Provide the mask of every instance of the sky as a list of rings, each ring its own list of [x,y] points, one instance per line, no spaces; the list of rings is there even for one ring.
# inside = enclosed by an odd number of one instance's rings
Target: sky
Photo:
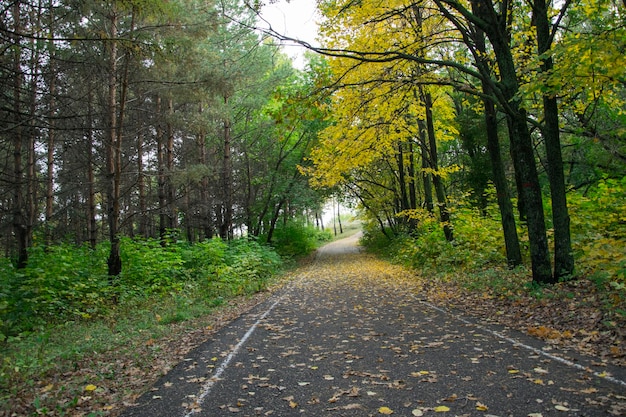
[[[291,0],[288,2],[285,0],[278,0],[277,2],[264,6],[261,11],[261,15],[271,26],[273,30],[281,34],[307,42],[307,43],[316,44],[315,39],[317,32],[317,23],[316,0]],[[304,67],[304,53],[307,48],[294,44],[283,44],[283,51],[294,60],[294,66],[301,69]],[[267,28],[267,23],[261,22],[260,27]]]

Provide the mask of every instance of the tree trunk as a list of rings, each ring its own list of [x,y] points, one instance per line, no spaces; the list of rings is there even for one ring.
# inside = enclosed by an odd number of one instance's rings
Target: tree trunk
[[[144,154],[144,131],[142,128],[137,137],[137,176],[138,198],[138,208],[139,212],[138,227],[138,232],[140,236],[145,238],[149,237],[147,218],[148,216],[147,211],[146,190],[144,166],[143,160]]]
[[[485,119],[487,134],[487,145],[491,162],[493,179],[496,190],[497,200],[501,217],[501,223],[503,230],[507,258],[507,262],[510,267],[520,266],[522,262],[522,257],[512,204],[510,197],[507,181],[502,160],[498,135],[497,116],[495,107],[491,101],[484,99],[485,115]],[[484,89],[489,86],[483,85],[484,92],[488,95],[489,91]]]
[[[90,82],[87,100],[87,126],[88,124],[86,156],[87,164],[87,175],[88,197],[87,207],[88,229],[88,238],[91,248],[95,250],[97,243],[97,230],[96,209],[94,164],[93,159],[94,146],[93,109],[93,96],[91,83]]]
[[[338,199],[337,201],[337,217],[339,228],[340,234],[343,234],[343,229],[341,221],[340,210],[340,203]]]
[[[167,213],[166,194],[166,171],[164,134],[161,122],[159,121],[156,126],[157,152],[157,169],[158,173],[157,177],[157,187],[159,216],[159,237],[163,245],[165,241],[168,227],[169,228]],[[157,95],[156,102],[156,114],[159,119],[163,117],[161,109],[161,97]]]
[[[114,5],[110,16],[111,31],[109,38],[106,42],[109,62],[107,108],[108,124],[106,149],[107,169],[107,215],[109,231],[110,250],[107,263],[110,282],[114,282],[113,277],[118,276],[123,268],[120,255],[120,243],[119,230],[120,200],[118,153],[121,149],[118,139],[117,115],[118,111],[117,90],[117,62],[118,58],[117,41],[117,34],[118,16]]]
[[[406,211],[409,207],[409,202],[407,188],[405,173],[404,160],[403,143],[398,143],[397,163],[398,179],[399,186],[400,190],[400,211]]]
[[[166,159],[166,169],[167,173],[166,180],[166,201],[168,221],[168,227],[171,229],[178,229],[178,219],[176,199],[176,191],[173,183],[174,163],[174,136],[172,122],[174,113],[173,108],[173,100],[171,96],[168,97],[168,110],[167,137],[165,153]]]
[[[225,116],[223,123],[223,138],[224,142],[223,147],[223,171],[222,175],[223,195],[223,216],[222,223],[220,227],[220,235],[222,239],[227,240],[232,239],[233,203],[231,147],[231,122],[229,116]],[[225,95],[224,100],[225,107],[228,107],[229,98]]]
[[[429,164],[434,173],[432,177],[438,204],[440,217],[440,221],[443,226],[444,236],[448,242],[452,242],[454,239],[449,212],[447,207],[446,194],[441,177],[438,173],[438,157],[432,110],[432,99],[430,93],[422,91],[421,94],[426,113],[426,123],[428,140],[429,160]]]
[[[527,223],[531,256],[533,281],[543,283],[553,283],[553,279],[547,239],[541,192],[531,136],[527,124],[527,113],[522,107],[518,96],[519,88],[516,70],[510,45],[510,28],[507,21],[495,11],[493,3],[487,0],[472,0],[473,11],[480,18],[481,28],[489,39],[492,45],[498,66],[500,77],[499,90],[501,98],[500,102],[508,117],[512,159],[521,190],[520,194],[523,200],[527,217]],[[453,7],[459,4],[449,2]],[[502,12],[509,13],[509,9]]]
[[[483,100],[488,152],[489,152],[492,169],[493,180],[496,190],[497,200],[500,212],[508,264],[511,267],[519,266],[522,262],[521,250],[518,237],[512,203],[510,197],[509,190],[501,154],[498,132],[497,112],[493,102],[485,98]],[[486,53],[484,34],[480,29],[476,29],[476,44],[478,52],[484,54]],[[490,76],[490,71],[488,65],[484,60],[480,59],[479,66],[483,71],[485,76]],[[491,96],[491,86],[483,79],[482,88],[485,96]]]
[[[409,146],[409,164],[408,168],[409,184],[408,183],[409,191],[409,208],[413,210],[417,209],[417,192],[415,162],[415,154],[412,140],[410,140],[408,144]],[[413,232],[417,226],[417,220],[412,217],[409,221],[409,232]]]
[[[422,179],[424,190],[424,206],[430,214],[434,214],[434,204],[432,190],[432,185],[428,153],[428,144],[426,123],[423,120],[418,121],[420,141],[422,175]]]
[[[21,67],[21,53],[20,38],[18,34],[22,33],[21,22],[21,1],[15,1],[13,5],[14,29],[12,40],[14,44],[13,65],[13,120],[14,124],[13,133],[13,196],[12,200],[13,224],[13,229],[17,245],[16,267],[19,269],[26,267],[28,260],[28,233],[25,213],[23,189],[23,165],[22,158],[23,148],[22,109],[21,104],[22,98],[21,91],[23,87],[23,77]]]
[[[542,132],[545,144],[548,166],[547,170],[550,184],[553,223],[554,231],[554,280],[558,280],[563,277],[570,276],[574,273],[574,259],[571,246],[570,221],[568,210],[560,138],[557,96],[553,94],[544,94],[543,99],[544,120],[542,128]],[[538,49],[538,53],[541,59],[541,71],[547,74],[553,70],[553,60],[549,53],[551,46],[550,25],[547,7],[545,0],[534,0],[533,17],[536,25]]]
[[[45,242],[48,247],[53,243],[53,235],[52,220],[54,209],[54,154],[56,127],[55,115],[56,113],[56,102],[55,98],[56,90],[56,76],[54,64],[54,58],[51,56],[51,60],[49,66],[50,75],[49,86],[50,99],[48,104],[49,124],[47,146],[46,171],[47,175],[46,190],[45,221]],[[54,43],[51,41],[49,47],[51,51],[51,55],[53,54]],[[49,38],[54,39],[52,29],[50,29]],[[50,13],[52,14],[52,7],[50,7]],[[52,0],[51,0],[49,5],[52,6]]]
[[[208,175],[204,175],[201,180],[200,189],[200,212],[203,235],[204,239],[211,239],[213,236],[213,224],[211,220],[211,212],[210,208],[212,204],[209,197],[209,179]],[[201,132],[196,138],[199,154],[199,158],[198,162],[203,166],[207,166],[207,153],[205,139],[205,132]],[[200,114],[204,110],[200,107]]]

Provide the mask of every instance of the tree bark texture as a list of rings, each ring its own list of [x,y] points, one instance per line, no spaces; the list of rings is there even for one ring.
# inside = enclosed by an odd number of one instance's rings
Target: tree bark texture
[[[567,202],[560,138],[558,105],[556,95],[552,94],[544,94],[543,101],[544,119],[542,129],[546,152],[548,174],[551,193],[552,215],[554,234],[554,280],[558,280],[563,277],[570,276],[574,273],[574,259],[571,245],[570,220]],[[541,69],[546,75],[553,70],[553,59],[548,53],[551,47],[550,23],[548,19],[548,12],[545,0],[534,0],[533,15],[536,26],[538,51],[541,61]]]

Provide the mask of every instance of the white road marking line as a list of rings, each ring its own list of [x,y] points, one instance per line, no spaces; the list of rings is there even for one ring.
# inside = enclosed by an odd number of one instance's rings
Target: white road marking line
[[[481,330],[508,342],[514,345],[528,350],[556,361],[579,370],[590,372],[597,377],[611,382],[626,387],[626,382],[617,378],[594,371],[589,368],[552,354],[528,345],[522,343],[498,332],[487,328],[479,324],[468,321],[454,314],[455,319],[467,324],[471,325]],[[448,311],[423,300],[418,300],[423,304],[433,309],[441,312],[447,315],[453,315],[453,314]]]
[[[197,407],[188,412],[183,416],[188,417],[198,412],[197,410],[207,396],[211,391],[214,385],[219,379],[229,365],[231,361],[236,355],[242,346],[246,343],[247,339],[251,336],[260,323],[274,308],[282,299],[279,298],[267,309],[247,331],[238,343],[233,348],[216,370],[209,380],[205,383],[196,398],[195,404]]]

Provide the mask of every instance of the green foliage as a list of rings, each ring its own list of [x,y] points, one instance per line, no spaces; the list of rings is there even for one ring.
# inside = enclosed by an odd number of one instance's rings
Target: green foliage
[[[160,241],[155,239],[139,240],[134,241],[129,238],[122,238],[121,253],[123,268],[117,283],[123,290],[132,294],[144,291],[149,293],[175,291],[181,290],[186,277],[186,272],[182,255],[183,251],[183,244],[171,243],[162,245]]]
[[[7,265],[0,274],[3,291],[0,313],[0,320],[3,324],[3,334],[10,335],[31,330],[35,327],[51,321],[88,318],[101,312],[106,305],[111,293],[106,276],[106,255],[102,252],[94,254],[88,247],[76,247],[66,244],[47,248],[35,247],[30,250],[29,264],[26,269],[18,271]]]
[[[215,271],[215,276],[209,276],[209,285],[216,291],[219,296],[247,294],[261,291],[267,284],[268,279],[280,269],[282,261],[278,254],[254,240],[241,239],[232,242],[222,267]]]
[[[452,270],[463,271],[479,269],[498,264],[505,261],[505,255],[502,250],[503,244],[499,224],[490,217],[481,216],[478,209],[465,208],[456,210],[452,223],[454,225],[455,241],[452,243],[445,241],[441,225],[433,216],[421,217],[416,230],[410,235],[402,235],[395,238],[390,243],[388,239],[382,242],[380,238],[369,237],[373,232],[368,232],[364,243],[368,248],[374,245],[390,254],[393,260],[403,265],[416,269],[433,273]]]
[[[570,213],[572,218],[572,232],[573,244],[577,257],[582,260],[579,267],[579,273],[594,276],[605,275],[606,286],[613,282],[626,284],[626,275],[624,271],[626,263],[626,254],[624,250],[626,243],[626,176],[620,180],[608,179],[602,181],[585,193],[570,193],[569,198]]]
[[[397,236],[390,240],[372,228],[366,230],[362,243],[370,250],[383,254],[392,260],[417,270],[430,277],[454,281],[473,291],[486,292],[513,299],[523,292],[539,300],[550,296],[552,288],[527,282],[529,271],[523,266],[516,270],[507,270],[500,220],[494,204],[487,208],[487,216],[480,215],[479,210],[457,206],[453,211],[453,223],[456,240],[451,244],[445,241],[440,225],[434,218],[420,217],[419,224],[414,234]],[[573,246],[575,253],[578,280],[587,279],[598,293],[607,315],[624,315],[623,304],[626,299],[626,217],[626,178],[618,179],[607,179],[590,188],[586,192],[572,191],[568,195]],[[520,238],[523,245],[527,237],[519,230]]]
[[[22,270],[16,270],[7,259],[0,259],[0,343],[8,338],[27,334],[35,329],[71,321],[89,320],[106,315],[113,306],[113,300],[127,304],[153,295],[162,296],[195,292],[203,295],[207,303],[212,303],[214,299],[252,293],[264,289],[268,279],[281,269],[282,259],[273,249],[251,240],[241,239],[228,244],[218,238],[193,245],[172,238],[164,243],[154,239],[134,240],[124,237],[121,242],[123,272],[111,282],[106,273],[106,264],[108,244],[99,245],[96,250],[68,245],[60,245],[47,248],[35,247],[31,249],[28,267]],[[184,320],[183,315],[171,320]]]
[[[308,227],[298,223],[290,223],[287,225],[276,229],[273,242],[273,245],[278,253],[283,256],[293,258],[305,256],[315,250],[321,243],[330,241],[332,238],[330,231],[322,231],[312,227]]]

